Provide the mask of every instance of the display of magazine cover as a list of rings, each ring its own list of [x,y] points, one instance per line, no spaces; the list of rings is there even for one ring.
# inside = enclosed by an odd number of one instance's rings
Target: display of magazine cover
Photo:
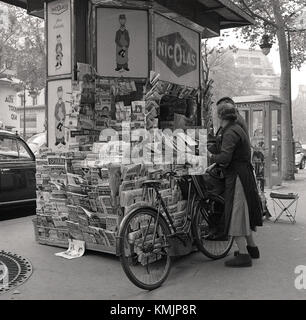
[[[197,168],[202,168],[206,160],[191,154],[197,143],[198,137],[188,137],[182,132],[173,139],[159,130],[160,101],[165,94],[193,100],[197,94],[196,90],[160,81],[158,74],[151,72],[150,77],[142,86],[130,80],[107,79],[97,76],[93,68],[85,64],[78,64],[78,80],[73,82],[69,112],[65,124],[70,136],[67,152],[56,153],[48,149],[44,150],[37,156],[37,211],[36,230],[37,240],[41,243],[53,245],[68,245],[69,240],[85,241],[85,248],[116,253],[116,238],[121,221],[130,210],[142,203],[154,205],[154,191],[147,189],[144,193],[143,182],[147,180],[161,180],[161,192],[176,226],[184,225],[186,204],[179,187],[173,179],[163,179],[161,175],[175,165],[178,169],[183,167],[178,160],[180,154],[191,153],[187,160]],[[163,152],[170,147],[174,150],[173,159],[166,161],[163,157]]]

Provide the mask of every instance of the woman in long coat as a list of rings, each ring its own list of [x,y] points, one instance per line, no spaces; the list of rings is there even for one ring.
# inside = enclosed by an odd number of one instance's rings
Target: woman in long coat
[[[238,247],[239,251],[235,252],[234,258],[224,262],[227,267],[247,267],[252,266],[252,258],[259,258],[259,250],[254,242],[252,232],[255,231],[257,226],[262,226],[262,208],[259,196],[251,162],[251,149],[249,137],[243,128],[237,122],[237,112],[234,106],[231,106],[225,103],[218,106],[218,116],[221,121],[221,130],[218,131],[218,136],[216,140],[219,145],[209,148],[209,152],[216,153],[211,156],[211,161],[218,164],[223,167],[225,178],[225,233],[233,237]]]

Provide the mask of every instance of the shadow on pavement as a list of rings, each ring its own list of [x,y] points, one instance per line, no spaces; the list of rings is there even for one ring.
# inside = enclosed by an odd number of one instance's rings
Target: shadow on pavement
[[[36,213],[36,208],[35,204],[33,205],[29,205],[21,207],[1,208],[0,211],[0,221],[9,220],[30,216],[34,216]]]

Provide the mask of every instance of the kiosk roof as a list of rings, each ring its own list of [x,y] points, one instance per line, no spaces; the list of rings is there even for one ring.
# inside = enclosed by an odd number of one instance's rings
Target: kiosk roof
[[[240,27],[254,23],[254,19],[241,9],[230,0],[155,0],[156,9],[161,12],[176,20],[183,20],[179,22],[186,24],[187,19],[188,20],[193,23],[193,27],[204,28],[203,37],[218,36],[221,29]],[[44,6],[44,0],[3,0],[3,2],[26,9],[31,14],[43,18],[44,16],[43,10]],[[107,0],[105,3],[110,4],[111,1]],[[136,3],[139,1],[135,0],[130,2]],[[98,2],[103,4],[103,0]],[[119,1],[113,1],[117,3]]]

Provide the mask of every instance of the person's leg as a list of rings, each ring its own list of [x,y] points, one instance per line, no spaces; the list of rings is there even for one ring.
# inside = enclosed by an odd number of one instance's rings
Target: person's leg
[[[251,267],[252,265],[252,260],[250,256],[246,247],[246,240],[244,236],[237,236],[239,237],[234,237],[234,241],[236,242],[239,252],[238,250],[234,257],[226,261],[225,262],[225,266],[228,267]]]
[[[255,259],[259,259],[260,257],[260,253],[258,248],[254,240],[253,236],[253,232],[248,236],[246,237],[247,245],[247,250],[252,258]]]
[[[119,71],[124,67],[122,65],[117,63],[117,67],[116,67],[115,71]]]
[[[128,63],[126,63],[123,65],[123,69],[127,71],[130,71],[129,66],[128,68]]]
[[[256,247],[255,241],[254,240],[253,233],[252,233],[248,236],[246,236],[246,241],[248,246],[251,247]]]
[[[234,237],[234,241],[235,241],[238,248],[240,254],[248,254],[248,252],[246,246],[246,241],[245,237],[241,236],[239,237]]]

